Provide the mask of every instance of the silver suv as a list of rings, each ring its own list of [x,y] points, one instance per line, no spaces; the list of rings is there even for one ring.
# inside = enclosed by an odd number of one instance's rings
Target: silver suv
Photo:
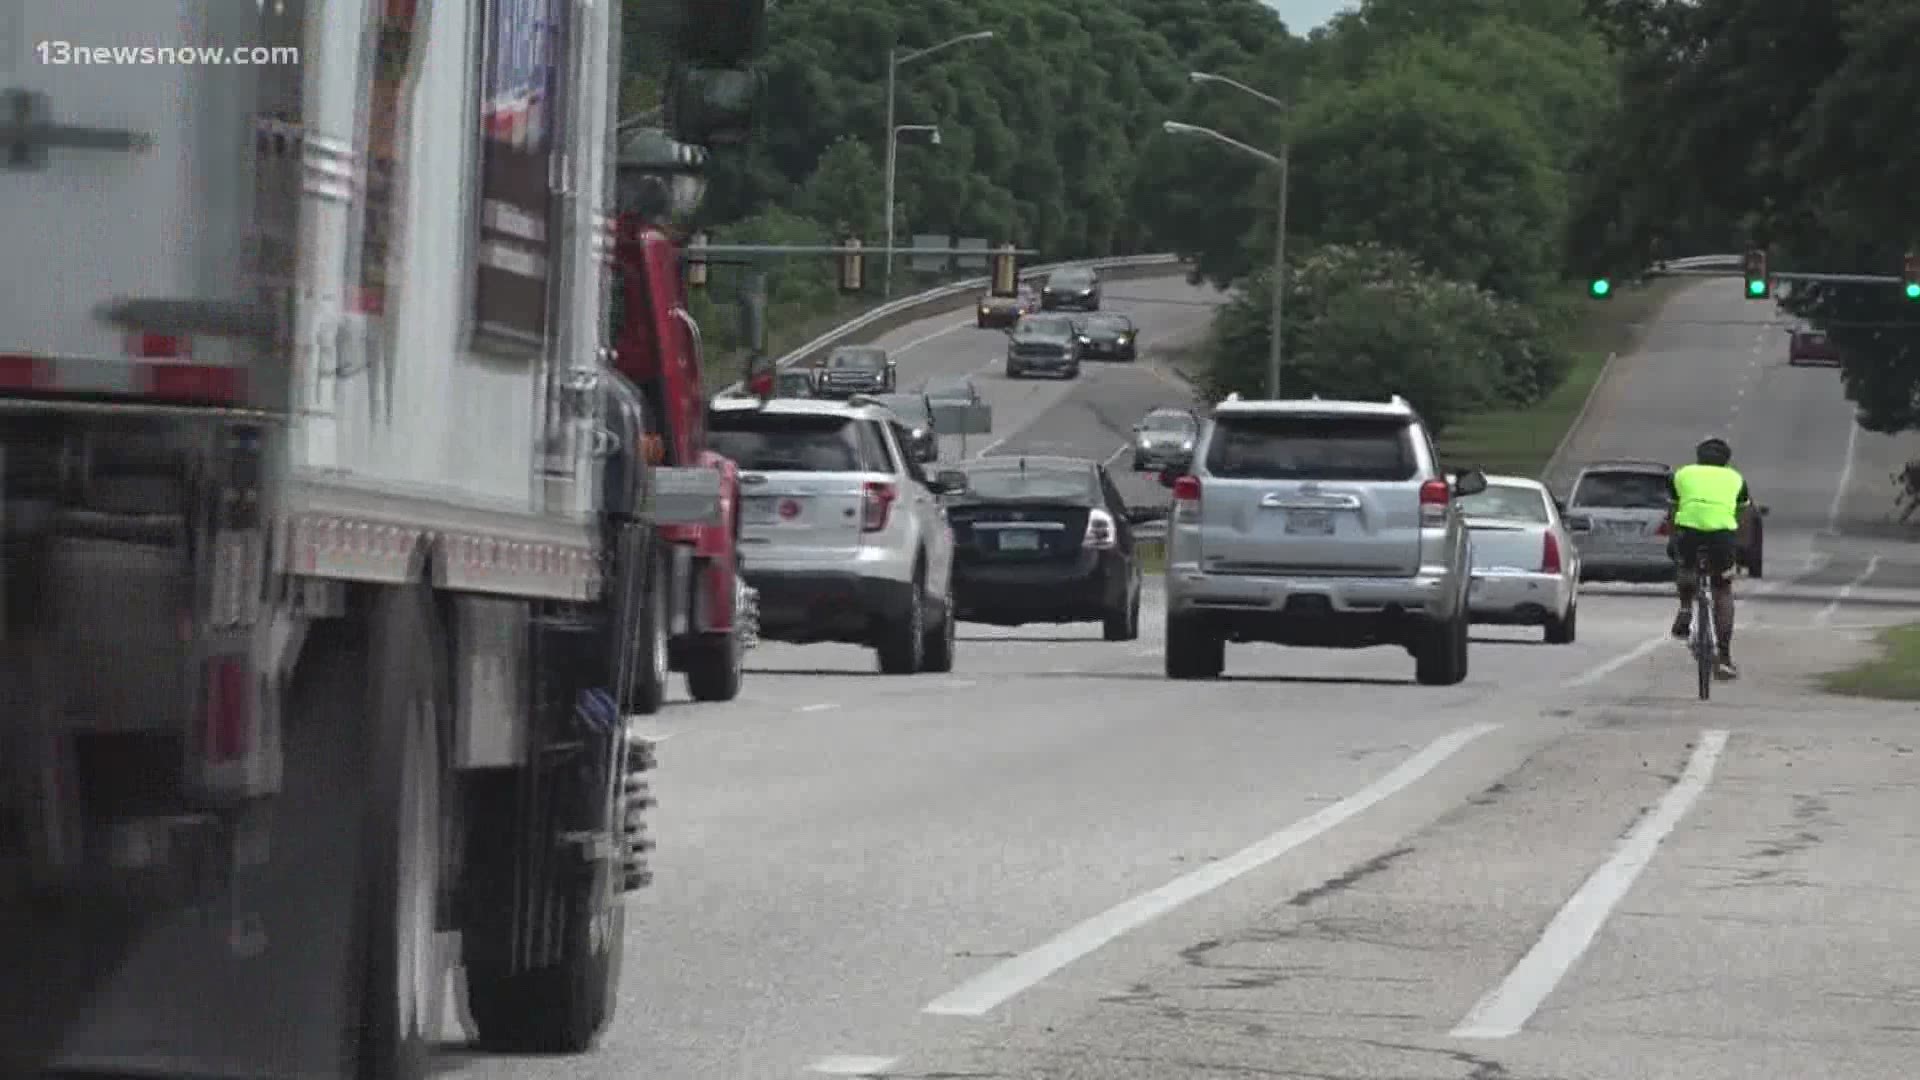
[[[759,593],[759,637],[791,643],[844,642],[874,647],[882,673],[947,672],[953,668],[956,612],[952,601],[953,535],[937,495],[965,485],[964,475],[929,478],[907,450],[912,435],[889,410],[875,404],[777,398],[767,401],[721,398],[710,406],[710,439],[715,451],[733,460],[741,469],[743,578]]]
[[[1399,644],[1415,658],[1417,681],[1431,685],[1455,685],[1467,677],[1470,537],[1453,499],[1485,490],[1485,475],[1472,469],[1451,480],[1442,472],[1428,429],[1407,402],[1396,396],[1388,403],[1303,400],[1221,402],[1204,425],[1190,461],[1176,463],[1161,475],[1173,492],[1166,577],[1165,673],[1176,680],[1219,677],[1227,641],[1338,648]]]

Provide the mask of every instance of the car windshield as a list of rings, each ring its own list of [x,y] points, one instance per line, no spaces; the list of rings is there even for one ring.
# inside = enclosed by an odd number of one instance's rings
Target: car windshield
[[[714,451],[734,461],[744,471],[785,472],[862,472],[857,438],[852,421],[842,416],[786,415],[759,411],[716,410],[710,418],[710,436]]]
[[[1123,333],[1132,330],[1132,324],[1126,317],[1114,314],[1095,314],[1086,318],[1083,325],[1090,331],[1105,333]]]
[[[1014,331],[1015,337],[1056,339],[1071,336],[1074,330],[1071,320],[1060,318],[1026,318],[1016,325]]]
[[[1053,273],[1048,280],[1048,285],[1056,287],[1085,287],[1091,285],[1093,281],[1093,276],[1090,272],[1082,270],[1064,270]]]
[[[1491,519],[1543,524],[1550,520],[1546,497],[1540,489],[1525,486],[1492,484],[1478,494],[1460,497],[1457,502],[1462,514],[1470,518]]]
[[[838,369],[876,370],[884,366],[886,355],[882,350],[861,349],[838,351],[829,356],[828,367]]]
[[[917,394],[890,394],[878,397],[876,400],[910,425],[917,427],[926,427],[931,425],[931,412],[926,398]]]
[[[1142,418],[1142,430],[1157,432],[1189,433],[1197,429],[1196,421],[1189,415],[1181,413],[1154,413]]]
[[[972,383],[968,379],[949,377],[929,380],[924,388],[924,395],[927,399],[942,401],[972,401],[976,396]]]
[[[1058,466],[1022,468],[997,464],[988,466],[975,466],[967,471],[969,482],[967,496],[988,501],[1000,499],[1055,499],[1079,502],[1092,498],[1096,489],[1091,467],[1063,468]]]
[[[1670,481],[1667,475],[1657,472],[1589,472],[1582,476],[1572,495],[1571,505],[1605,509],[1665,509],[1670,503]]]
[[[1413,479],[1418,469],[1407,422],[1398,418],[1234,416],[1216,418],[1216,431],[1207,450],[1206,471],[1227,479],[1288,479],[1404,481]]]

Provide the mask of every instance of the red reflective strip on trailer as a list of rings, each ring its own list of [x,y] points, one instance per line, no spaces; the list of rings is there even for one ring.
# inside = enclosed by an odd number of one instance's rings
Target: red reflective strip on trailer
[[[143,359],[156,360],[162,359],[183,360],[191,357],[191,341],[184,337],[146,332],[137,332],[128,335],[125,346],[126,355]]]
[[[32,390],[44,388],[53,383],[53,371],[51,363],[42,357],[18,354],[0,354],[0,390]]]
[[[241,759],[251,748],[251,699],[247,666],[244,658],[228,656],[211,658],[206,664],[204,733],[204,754],[210,763],[221,764]]]
[[[200,402],[219,404],[239,404],[245,399],[247,386],[245,369],[237,367],[164,363],[141,366],[136,392],[146,396],[173,401]]]

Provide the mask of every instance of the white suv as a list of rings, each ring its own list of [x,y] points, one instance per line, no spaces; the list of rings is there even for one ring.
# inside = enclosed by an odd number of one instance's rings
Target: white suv
[[[871,403],[777,398],[767,401],[722,398],[711,404],[710,445],[741,468],[743,578],[759,592],[759,636],[766,640],[794,643],[844,642],[874,647],[882,673],[947,672],[954,666],[955,616],[951,585],[955,541],[938,496],[946,489],[905,452],[912,436],[889,410]]]
[[[1396,395],[1389,403],[1301,400],[1221,402],[1204,425],[1191,458],[1161,474],[1173,491],[1166,576],[1166,675],[1180,680],[1220,676],[1227,641],[1345,648],[1402,645],[1416,660],[1416,679],[1423,684],[1454,685],[1467,677],[1471,540],[1453,498],[1485,490],[1485,475],[1470,469],[1451,481],[1444,475],[1426,426],[1407,403]]]

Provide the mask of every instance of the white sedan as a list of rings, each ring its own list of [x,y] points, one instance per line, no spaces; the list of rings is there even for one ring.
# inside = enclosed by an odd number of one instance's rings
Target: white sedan
[[[1579,556],[1553,497],[1543,485],[1535,480],[1511,476],[1488,476],[1485,491],[1456,500],[1470,530],[1472,545],[1472,573],[1469,600],[1471,622],[1479,624],[1544,626],[1547,644],[1569,644],[1576,639]]]

